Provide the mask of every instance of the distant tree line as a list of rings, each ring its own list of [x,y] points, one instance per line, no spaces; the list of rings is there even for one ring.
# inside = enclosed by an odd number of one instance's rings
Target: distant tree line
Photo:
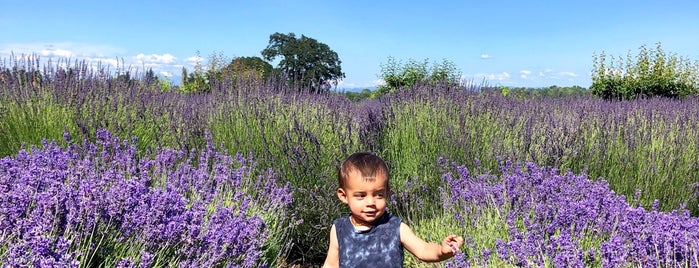
[[[501,94],[504,96],[508,96],[522,99],[526,99],[546,97],[560,97],[569,96],[588,95],[592,93],[586,88],[579,86],[560,86],[554,85],[547,87],[504,87],[494,88],[489,91]]]
[[[215,53],[210,56],[206,67],[203,66],[202,62],[197,62],[193,72],[189,72],[184,66],[182,69],[182,81],[179,88],[175,87],[176,90],[193,93],[198,92],[209,92],[217,88],[227,87],[219,82],[226,81],[233,84],[237,84],[238,82],[261,83],[274,76],[276,71],[273,66],[259,57],[237,57],[229,61],[225,57],[222,53]]]
[[[224,79],[231,79],[236,82],[242,79],[254,82],[264,81],[271,77],[285,82],[288,87],[301,91],[307,91],[315,93],[327,92],[341,80],[346,75],[342,72],[341,63],[338,54],[327,45],[304,35],[297,38],[294,33],[285,34],[281,33],[273,33],[270,37],[268,46],[260,52],[263,57],[237,57],[225,64],[225,57],[216,54],[212,55],[206,68],[200,63],[196,64],[194,72],[190,72],[184,67],[182,71],[182,77],[181,90],[185,92],[209,92],[216,81]],[[269,63],[280,58],[277,68]]]
[[[623,100],[636,98],[659,97],[681,98],[699,94],[699,62],[664,51],[658,42],[654,51],[643,45],[635,57],[628,53],[625,58],[609,56],[603,53],[593,55],[592,84],[589,89],[577,86],[569,87],[552,86],[547,88],[497,87],[488,86],[486,81],[479,85],[463,81],[461,72],[454,63],[446,59],[439,63],[432,63],[427,59],[420,61],[410,59],[404,62],[390,56],[385,64],[381,64],[380,79],[384,82],[374,90],[365,89],[360,92],[344,92],[352,100],[367,99],[424,86],[435,88],[460,89],[478,92],[492,92],[522,98],[547,96],[552,97],[579,94],[591,94],[609,100]],[[118,69],[115,76],[104,76],[109,83],[123,83],[129,86],[144,84],[154,90],[193,93],[209,92],[213,90],[231,90],[231,86],[240,83],[252,83],[257,84],[274,80],[274,85],[282,84],[286,90],[304,91],[314,93],[325,93],[337,86],[339,81],[345,77],[338,54],[327,45],[304,35],[298,37],[293,33],[275,33],[270,36],[268,45],[260,52],[261,56],[239,57],[228,59],[221,53],[211,54],[205,66],[200,60],[191,71],[182,67],[181,84],[175,85],[170,79],[158,77],[151,68],[140,74],[135,74],[127,70]],[[23,85],[39,87],[44,79],[38,61],[26,61],[33,66],[5,68],[0,72],[0,82],[6,80],[10,71],[16,72]],[[67,67],[51,71],[61,73],[58,77],[64,76],[69,77],[78,76],[85,71]],[[270,63],[279,60],[276,67]]]
[[[523,99],[531,99],[549,97],[553,98],[557,97],[590,95],[591,91],[585,87],[577,86],[558,86],[554,85],[547,87],[503,87],[505,86],[495,87],[485,86],[479,87],[480,91],[477,93],[488,94],[499,94],[508,97]],[[348,100],[357,102],[363,100],[375,98],[380,95],[378,89],[373,90],[366,88],[360,91],[351,91],[343,92],[344,95]],[[462,87],[464,90],[468,90],[466,88]]]

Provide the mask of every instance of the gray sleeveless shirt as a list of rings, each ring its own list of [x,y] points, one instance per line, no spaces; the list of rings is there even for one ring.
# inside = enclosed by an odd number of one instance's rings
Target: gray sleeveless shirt
[[[400,231],[401,219],[390,214],[387,210],[382,216],[373,223],[371,229],[364,231],[357,231],[350,221],[349,216],[339,218],[334,221],[335,228],[338,240],[339,252],[339,259],[340,267],[349,267],[353,268],[366,267],[402,267],[404,257],[403,248],[400,238]]]

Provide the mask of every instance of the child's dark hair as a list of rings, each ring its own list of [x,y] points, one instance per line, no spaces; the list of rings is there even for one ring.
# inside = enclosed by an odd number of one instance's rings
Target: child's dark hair
[[[351,155],[343,161],[338,170],[338,183],[340,188],[344,188],[346,182],[348,178],[349,174],[352,170],[358,170],[364,179],[368,180],[372,180],[379,174],[385,174],[386,178],[389,179],[389,171],[387,165],[384,160],[372,153],[368,152],[359,152]]]

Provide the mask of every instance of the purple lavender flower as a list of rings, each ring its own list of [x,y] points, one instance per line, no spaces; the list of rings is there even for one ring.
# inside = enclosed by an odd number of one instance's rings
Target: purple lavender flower
[[[445,267],[450,268],[462,268],[471,267],[471,265],[470,261],[466,259],[466,254],[462,252],[459,252],[454,255],[454,257],[445,263]]]
[[[271,170],[258,171],[254,166],[248,166],[253,160],[238,158],[235,164],[232,157],[218,153],[212,145],[197,159],[210,165],[191,166],[192,158],[184,158],[185,152],[162,150],[152,159],[139,157],[134,145],[114,137],[107,131],[98,129],[98,144],[84,142],[81,148],[73,146],[63,149],[52,143],[45,142],[40,150],[33,147],[14,156],[0,159],[0,230],[0,240],[7,248],[0,248],[0,263],[9,266],[59,266],[66,267],[110,265],[120,267],[148,267],[156,260],[161,263],[177,261],[186,266],[223,266],[256,267],[266,262],[262,259],[270,233],[266,220],[293,221],[288,207],[291,203],[290,185],[281,185]],[[120,256],[112,251],[115,242],[140,246],[140,256]],[[119,260],[112,263],[96,263],[110,259]]]
[[[626,203],[625,197],[616,195],[604,180],[592,181],[585,174],[561,173],[554,168],[541,167],[528,163],[521,165],[507,161],[500,169],[503,173],[499,179],[479,179],[478,175],[467,173],[465,168],[455,167],[455,173],[445,173],[443,177],[448,188],[444,189],[442,195],[444,206],[457,219],[466,215],[474,218],[465,222],[477,221],[478,213],[465,214],[460,211],[471,211],[475,208],[482,209],[494,209],[505,213],[508,236],[496,239],[494,249],[498,258],[519,266],[542,266],[547,259],[557,267],[579,267],[600,264],[604,267],[633,266],[697,266],[699,231],[699,219],[691,217],[685,208],[668,213],[660,212],[656,209],[649,211],[637,206]],[[581,241],[593,237],[600,240],[598,248],[584,247]],[[641,198],[639,192],[635,199]]]

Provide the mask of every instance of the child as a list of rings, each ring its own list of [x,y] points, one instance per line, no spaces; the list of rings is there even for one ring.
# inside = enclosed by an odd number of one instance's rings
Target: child
[[[334,221],[330,231],[330,241],[327,256],[323,267],[403,267],[403,247],[421,260],[427,262],[436,262],[445,260],[454,256],[463,243],[463,238],[455,235],[450,235],[443,239],[441,245],[434,243],[429,243],[416,236],[411,229],[397,217],[392,215],[386,211],[386,199],[389,195],[389,173],[386,163],[376,155],[369,153],[355,153],[347,158],[341,165],[338,172],[339,186],[337,193],[338,198],[351,209],[351,215],[339,218]]]

